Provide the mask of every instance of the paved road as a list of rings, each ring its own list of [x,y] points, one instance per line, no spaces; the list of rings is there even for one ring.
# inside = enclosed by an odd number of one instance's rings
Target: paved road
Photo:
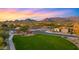
[[[71,34],[67,34],[59,33],[54,32],[50,33],[42,31],[35,31],[34,33],[46,34],[50,35],[54,34],[55,35],[60,35],[66,37],[70,37],[79,38],[79,36]]]
[[[15,47],[12,39],[13,39],[14,34],[10,32],[9,33],[10,37],[9,35],[9,46],[10,50],[15,50]]]

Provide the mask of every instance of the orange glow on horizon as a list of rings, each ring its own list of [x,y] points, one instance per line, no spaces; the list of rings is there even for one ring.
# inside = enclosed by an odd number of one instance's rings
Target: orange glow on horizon
[[[21,19],[30,18],[38,18],[36,20],[42,19],[48,17],[53,17],[65,14],[66,13],[71,12],[69,10],[67,11],[68,10],[64,11],[55,11],[43,13],[39,12],[33,12],[33,10],[28,10],[18,11],[14,8],[15,9],[11,8],[4,8],[0,9],[0,21],[11,20]],[[35,8],[34,10],[36,10]]]

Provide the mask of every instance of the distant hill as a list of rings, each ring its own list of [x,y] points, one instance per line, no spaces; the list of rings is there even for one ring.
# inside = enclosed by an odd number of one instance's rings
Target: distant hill
[[[65,21],[63,22],[74,21],[78,21],[79,23],[79,16],[74,16],[70,17],[64,17],[66,18],[58,17],[54,17],[46,18],[43,20],[41,21],[46,21],[51,22],[52,21],[61,22]]]
[[[19,22],[35,22],[37,21],[29,18],[28,19],[16,20],[14,21]]]
[[[35,22],[35,20],[29,18],[27,19],[23,20],[26,22]]]
[[[49,18],[48,21],[56,21],[60,20],[61,21],[66,20],[66,18],[63,18],[57,17],[55,18]]]
[[[79,22],[79,16],[74,16],[70,17],[54,17],[46,18],[40,21],[43,22],[41,21],[46,22],[73,22],[71,21],[75,22]],[[19,20],[15,20],[15,21],[28,22],[39,22],[37,20],[28,18],[29,19]]]

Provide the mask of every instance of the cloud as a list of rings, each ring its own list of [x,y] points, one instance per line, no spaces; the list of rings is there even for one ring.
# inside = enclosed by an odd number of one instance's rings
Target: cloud
[[[64,16],[65,15],[66,17],[67,14],[71,14],[73,12],[70,10],[58,10],[54,11],[56,10],[52,11],[48,11],[42,8],[33,8],[23,9],[19,8],[21,9],[13,8],[0,8],[0,19],[1,21],[6,20],[12,20],[19,19],[32,18],[37,20],[41,20],[47,17],[51,17]],[[35,11],[36,11],[36,12],[35,13]]]
[[[41,20],[47,17],[54,17],[67,16],[69,14],[73,13],[72,12],[71,10],[64,10],[60,11],[51,11],[43,13],[42,12],[38,12],[33,15],[32,18],[37,20]]]

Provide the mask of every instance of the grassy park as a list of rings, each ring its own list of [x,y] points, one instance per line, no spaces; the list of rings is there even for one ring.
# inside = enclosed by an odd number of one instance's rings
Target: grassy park
[[[13,40],[16,50],[77,50],[78,49],[74,44],[67,40],[65,39],[67,38],[63,38],[59,36],[51,35],[39,34],[35,34],[37,35],[29,36],[15,35],[13,39]]]

